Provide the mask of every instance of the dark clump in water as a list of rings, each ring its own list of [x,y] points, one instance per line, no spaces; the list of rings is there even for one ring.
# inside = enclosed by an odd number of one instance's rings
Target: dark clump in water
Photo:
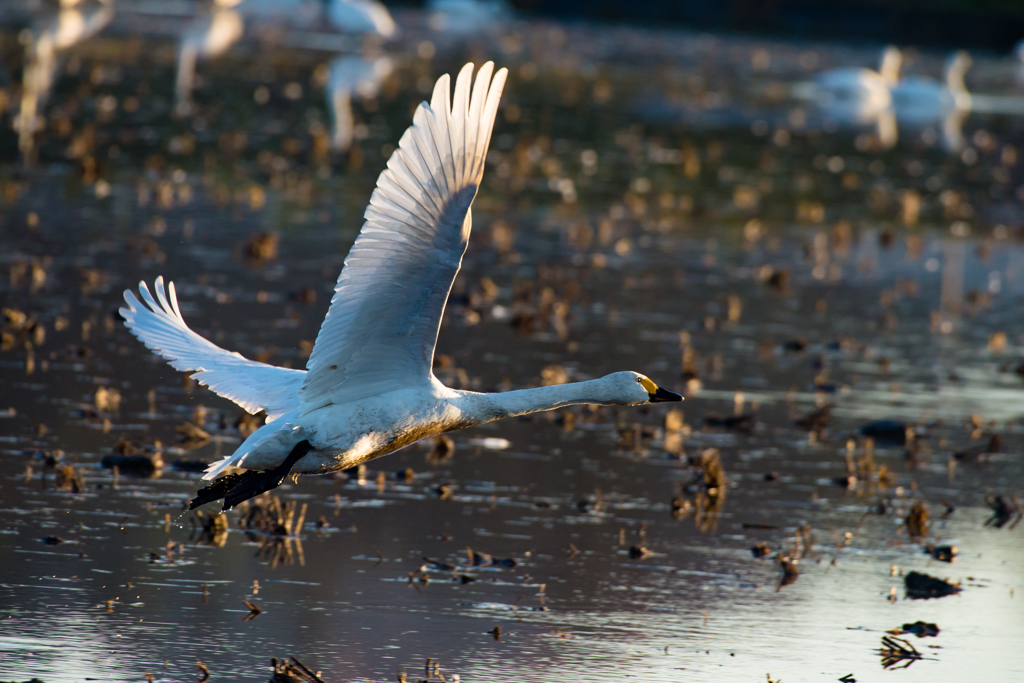
[[[915,539],[923,538],[929,535],[929,519],[930,515],[928,507],[923,501],[917,501],[911,508],[904,522],[910,536]]]
[[[952,584],[948,580],[936,578],[913,570],[905,576],[905,586],[907,597],[914,599],[926,599],[943,597],[960,593],[962,589],[959,584]]]
[[[483,553],[475,551],[471,548],[466,548],[467,554],[470,565],[477,567],[486,567],[497,566],[509,568],[513,568],[518,565],[518,561],[513,558],[509,558],[499,559],[487,553]]]
[[[190,518],[192,529],[189,539],[200,545],[222,547],[226,544],[228,537],[228,519],[226,513],[206,513],[201,510],[196,510],[194,517]]]
[[[925,548],[925,552],[932,556],[935,560],[951,563],[953,562],[958,554],[958,550],[956,546],[948,545],[930,545]]]
[[[903,422],[887,420],[879,420],[868,423],[862,426],[859,431],[861,435],[872,438],[877,444],[885,446],[905,446],[907,439],[907,425]]]
[[[101,466],[106,469],[112,469],[117,468],[119,472],[132,476],[147,477],[152,476],[164,467],[164,463],[160,452],[145,454],[115,455],[104,456],[101,461]]]
[[[882,665],[884,669],[896,669],[907,668],[916,661],[925,658],[909,641],[893,636],[883,636],[881,646],[879,650]]]
[[[906,623],[902,625],[901,629],[894,629],[892,633],[900,634],[911,633],[919,637],[938,636],[940,629],[937,624],[920,621],[912,623]]]
[[[1013,520],[1009,527],[1011,529],[1015,528],[1024,514],[1024,507],[1019,503],[1015,497],[1009,500],[1001,495],[991,495],[986,497],[985,501],[992,512],[992,516],[985,522],[985,526],[992,526],[996,528],[1001,529]]]
[[[171,463],[172,468],[180,472],[191,473],[199,473],[203,472],[209,467],[210,463],[206,460],[194,459],[188,459],[178,458]]]
[[[324,683],[319,671],[315,672],[293,655],[290,659],[279,660],[271,657],[271,665],[273,673],[269,683]]]

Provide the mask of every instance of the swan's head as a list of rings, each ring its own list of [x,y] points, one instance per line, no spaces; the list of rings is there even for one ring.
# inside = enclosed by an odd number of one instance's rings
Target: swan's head
[[[659,387],[646,376],[630,371],[614,373],[605,377],[613,403],[624,405],[636,405],[646,403],[675,402],[684,400],[682,396]]]

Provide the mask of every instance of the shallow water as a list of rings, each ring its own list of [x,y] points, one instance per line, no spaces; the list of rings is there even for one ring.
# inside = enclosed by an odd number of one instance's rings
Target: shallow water
[[[430,33],[418,15],[398,15],[405,37],[387,47],[398,67],[374,100],[355,104],[358,152],[327,153],[321,143],[330,119],[312,74],[330,58],[323,32],[300,27],[271,31],[252,19],[247,36],[222,58],[200,63],[194,116],[173,117],[174,37],[190,17],[136,5],[119,13],[105,31],[66,54],[28,165],[21,164],[11,123],[21,96],[15,84],[5,88],[0,249],[2,305],[35,316],[46,339],[7,322],[13,343],[0,356],[0,679],[191,680],[200,659],[214,680],[267,680],[269,657],[297,656],[329,681],[419,677],[429,656],[448,680],[762,680],[962,680],[983,673],[1007,681],[1021,672],[1021,526],[993,526],[986,496],[1021,499],[1023,250],[1020,240],[1020,120],[975,115],[965,122],[965,149],[947,152],[934,129],[903,131],[896,148],[877,149],[870,128],[838,126],[774,90],[834,64],[873,64],[874,50],[652,31],[516,22],[467,44]],[[199,480],[170,466],[176,458],[214,460],[238,445],[237,407],[188,382],[141,346],[115,318],[122,289],[161,274],[175,281],[184,316],[199,333],[248,356],[300,368],[377,176],[422,92],[438,74],[485,57],[513,69],[474,217],[474,235],[440,335],[438,377],[459,387],[493,390],[538,385],[544,375],[581,379],[630,368],[687,393],[681,429],[666,434],[666,408],[576,410],[503,422],[453,434],[455,454],[439,463],[419,444],[370,464],[365,476],[308,477],[274,492],[306,509],[302,530],[290,540],[242,531],[235,511],[222,545],[203,545],[184,508]],[[922,434],[913,450],[876,441],[870,474],[847,488],[847,441],[864,456],[863,424],[882,419],[905,421]],[[926,658],[896,673],[882,670],[879,650],[885,631],[920,619],[940,625],[937,638],[906,636]],[[142,450],[160,441],[166,466],[150,479],[100,467],[122,436]],[[963,582],[961,594],[930,600],[906,599],[902,576],[912,570]],[[993,57],[979,57],[969,85],[1014,93],[1013,69]],[[717,448],[727,477],[724,494],[699,493],[702,475],[688,463]],[[243,259],[243,244],[261,230],[280,234],[279,257],[256,263]],[[44,456],[58,451],[85,479],[79,493],[58,489]],[[201,404],[211,441],[187,451],[175,431]],[[1,39],[8,72],[21,73],[20,20],[12,14]],[[918,500],[932,512],[927,538],[912,540],[902,522]],[[775,555],[787,550],[799,557],[799,578],[786,584]],[[955,564],[931,559],[927,544],[957,545]],[[749,430],[714,427],[714,418],[749,413]],[[517,566],[470,566],[467,547]],[[811,433],[799,421],[826,405],[831,414]],[[941,55],[924,54],[909,68],[937,72]],[[762,541],[772,552],[759,560],[750,549]],[[259,87],[269,90],[268,104],[253,103]],[[252,620],[243,599],[265,610]],[[691,505],[672,515],[676,495]]]

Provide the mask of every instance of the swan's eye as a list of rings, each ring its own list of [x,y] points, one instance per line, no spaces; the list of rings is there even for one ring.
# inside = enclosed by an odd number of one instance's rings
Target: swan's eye
[[[647,392],[653,395],[658,392],[658,387],[650,380],[644,377],[637,378],[637,380],[643,387]]]

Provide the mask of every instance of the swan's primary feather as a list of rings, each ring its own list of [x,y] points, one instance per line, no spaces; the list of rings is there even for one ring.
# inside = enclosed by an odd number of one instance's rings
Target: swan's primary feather
[[[277,367],[247,359],[239,354],[221,348],[191,330],[185,322],[179,310],[173,282],[169,284],[165,294],[162,276],[155,283],[155,299],[144,281],[139,283],[140,293],[146,305],[141,304],[130,289],[123,294],[128,307],[119,310],[131,332],[150,349],[160,354],[178,371],[194,371],[192,377],[219,395],[233,401],[251,413],[266,410],[269,422],[299,405],[298,392],[306,375],[305,371]]]
[[[445,304],[467,246],[471,224],[470,206],[478,190],[499,99],[508,72],[501,68],[491,80],[493,65],[489,62],[478,71],[471,93],[472,64],[466,65],[458,75],[452,104],[448,75],[438,79],[430,104],[422,103],[380,177],[365,214],[366,223],[345,261],[329,310],[307,364],[308,372],[299,394],[303,411],[358,400],[399,388],[423,386],[429,382],[435,343]]]

